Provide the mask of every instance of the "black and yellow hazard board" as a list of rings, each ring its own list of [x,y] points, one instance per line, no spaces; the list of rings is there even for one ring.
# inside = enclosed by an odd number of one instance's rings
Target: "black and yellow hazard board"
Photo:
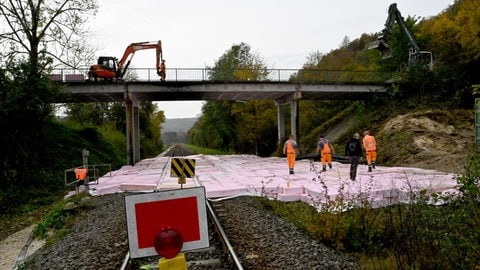
[[[189,178],[193,178],[195,175],[195,159],[177,158],[172,158],[171,161],[171,177]]]

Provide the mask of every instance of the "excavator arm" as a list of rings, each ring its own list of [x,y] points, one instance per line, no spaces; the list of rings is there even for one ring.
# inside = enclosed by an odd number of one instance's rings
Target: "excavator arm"
[[[162,68],[163,59],[161,41],[155,43],[149,42],[143,42],[133,43],[128,46],[125,51],[122,57],[118,62],[118,72],[117,77],[122,79],[127,70],[136,51],[141,50],[152,49],[156,49],[156,66],[157,74],[163,78],[164,78],[164,68]]]
[[[428,67],[432,69],[433,62],[433,58],[431,53],[427,51],[421,51],[419,46],[413,34],[407,26],[400,12],[397,7],[397,3],[394,3],[389,6],[388,16],[385,24],[385,28],[382,30],[382,34],[373,42],[369,45],[369,49],[376,49],[380,51],[382,55],[382,59],[389,59],[392,55],[392,50],[388,44],[389,38],[395,22],[397,22],[409,40],[411,47],[409,53],[409,64],[415,64],[419,62],[427,62]]]

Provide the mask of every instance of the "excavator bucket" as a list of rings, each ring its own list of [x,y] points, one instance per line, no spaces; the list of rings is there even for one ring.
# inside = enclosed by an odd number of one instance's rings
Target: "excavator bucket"
[[[369,49],[376,49],[380,51],[382,56],[382,59],[387,59],[392,57],[392,51],[391,49],[383,39],[378,39],[370,44],[368,48]]]

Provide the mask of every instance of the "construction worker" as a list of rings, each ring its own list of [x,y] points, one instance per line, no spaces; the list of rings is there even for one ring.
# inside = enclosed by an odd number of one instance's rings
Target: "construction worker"
[[[297,144],[293,135],[290,135],[288,140],[284,143],[283,152],[283,154],[287,156],[288,165],[289,169],[289,174],[294,174],[294,169],[296,157],[297,154],[299,154],[298,148]]]
[[[165,81],[166,75],[166,68],[165,61],[163,58],[161,61],[160,67],[160,71],[161,81]]]
[[[360,158],[362,155],[362,148],[359,138],[360,140],[360,135],[357,133],[355,133],[352,138],[348,141],[345,147],[345,156],[349,157],[350,161],[350,180],[355,181],[357,173],[357,169],[359,162]]]
[[[365,131],[364,134],[363,142],[363,146],[366,152],[366,156],[368,168],[368,172],[372,172],[372,168],[375,169],[375,165],[377,156],[376,147],[376,142],[375,137],[369,134],[369,131]]]
[[[326,171],[326,167],[328,163],[329,168],[332,169],[332,156],[335,152],[335,151],[332,144],[322,135],[319,138],[319,142],[318,142],[316,151],[320,154],[322,166],[322,171]]]

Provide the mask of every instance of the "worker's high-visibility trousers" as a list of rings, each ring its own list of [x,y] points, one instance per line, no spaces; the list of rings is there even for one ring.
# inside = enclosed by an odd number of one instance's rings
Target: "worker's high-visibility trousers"
[[[295,165],[296,156],[295,153],[287,153],[287,160],[289,169],[293,169]]]
[[[370,150],[366,151],[366,153],[367,165],[371,165],[373,161],[375,163],[377,156],[376,150]]]
[[[321,161],[322,165],[331,164],[332,162],[332,156],[330,152],[326,153],[326,152],[321,154]]]

